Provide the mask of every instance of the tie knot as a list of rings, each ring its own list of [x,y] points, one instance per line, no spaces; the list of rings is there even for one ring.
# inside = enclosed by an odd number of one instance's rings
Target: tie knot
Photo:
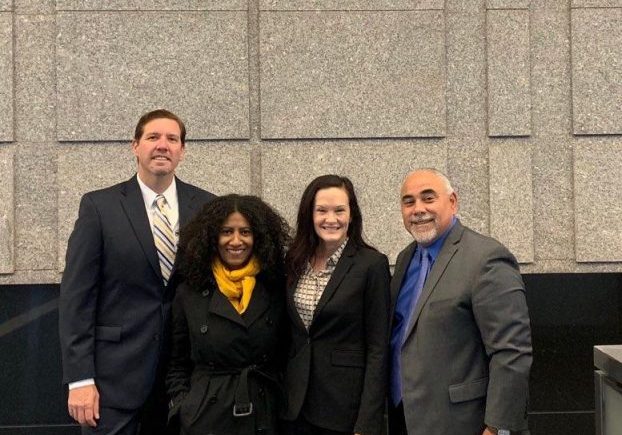
[[[162,195],[160,194],[156,196],[155,201],[157,206],[161,211],[163,210],[166,203],[166,198]]]

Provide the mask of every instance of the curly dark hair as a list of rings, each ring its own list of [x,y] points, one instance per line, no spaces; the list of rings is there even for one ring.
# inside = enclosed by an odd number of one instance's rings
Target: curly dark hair
[[[248,195],[229,194],[215,199],[206,204],[198,214],[182,229],[177,254],[177,258],[180,271],[183,277],[192,289],[200,290],[214,282],[211,266],[214,260],[218,255],[218,243],[220,231],[224,222],[232,213],[237,212],[243,215],[250,224],[253,235],[253,253],[257,258],[261,266],[261,275],[270,282],[284,282],[284,261],[285,251],[290,239],[289,233],[290,229],[286,221],[266,203],[256,196]]]

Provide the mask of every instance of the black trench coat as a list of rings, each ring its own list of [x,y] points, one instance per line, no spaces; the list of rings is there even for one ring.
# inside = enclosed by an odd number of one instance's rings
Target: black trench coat
[[[171,357],[167,379],[167,390],[171,398],[169,420],[179,419],[182,434],[241,435],[259,434],[268,435],[277,433],[277,418],[282,394],[277,379],[281,368],[286,345],[284,338],[284,303],[285,293],[282,285],[270,285],[259,275],[248,307],[244,315],[239,315],[227,298],[216,287],[215,282],[202,291],[193,290],[183,282],[178,288],[173,304],[172,346]]]

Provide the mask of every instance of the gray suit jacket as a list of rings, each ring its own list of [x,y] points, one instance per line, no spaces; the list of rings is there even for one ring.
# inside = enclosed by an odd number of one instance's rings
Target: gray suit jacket
[[[450,232],[428,276],[407,330],[401,358],[404,413],[409,435],[436,433],[446,435],[480,435],[485,425],[517,431],[527,430],[528,379],[532,358],[530,326],[524,288],[515,258],[505,247],[495,240],[470,230],[457,222]],[[403,278],[416,247],[414,242],[399,254],[391,286],[392,307],[394,307]]]

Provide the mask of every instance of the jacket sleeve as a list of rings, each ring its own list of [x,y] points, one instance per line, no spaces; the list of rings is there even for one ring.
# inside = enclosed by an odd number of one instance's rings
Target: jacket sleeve
[[[187,323],[183,302],[185,285],[182,284],[177,290],[172,306],[172,330],[171,355],[168,369],[166,377],[166,383],[167,393],[170,399],[169,406],[169,420],[177,415],[182,401],[190,389],[190,378],[193,367],[191,356],[191,349],[188,324]]]
[[[489,378],[485,418],[485,423],[489,426],[517,431],[527,429],[528,384],[532,355],[530,325],[524,287],[515,258],[503,247],[499,245],[493,251],[482,266],[480,277],[473,294],[473,311],[489,360]]]
[[[390,275],[388,261],[386,256],[382,255],[368,268],[367,282],[365,291],[364,312],[366,351],[366,359],[363,388],[357,420],[354,427],[354,432],[368,435],[381,433],[384,412],[387,383],[388,341],[390,295],[389,291]]]
[[[68,243],[65,268],[60,287],[59,312],[59,330],[63,369],[63,382],[67,383],[96,377],[94,361],[95,330],[103,240],[100,217],[92,197],[88,194],[81,198],[78,218]]]

